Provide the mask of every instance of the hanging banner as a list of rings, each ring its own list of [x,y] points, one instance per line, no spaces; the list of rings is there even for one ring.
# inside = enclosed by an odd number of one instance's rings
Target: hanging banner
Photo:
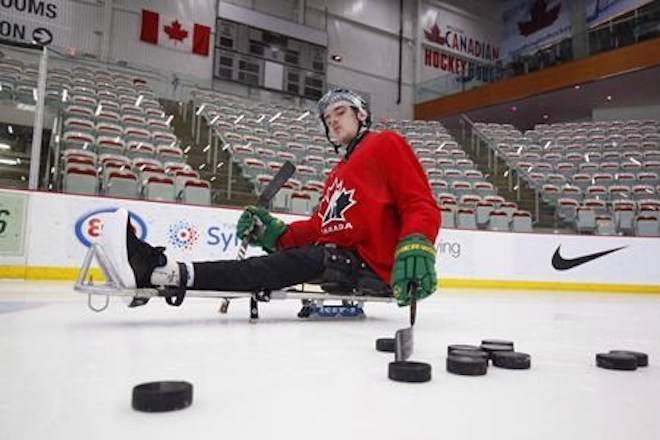
[[[542,47],[550,45],[572,36],[571,13],[571,2],[566,0],[509,0],[504,3],[502,21],[504,33],[502,42],[504,59],[510,60],[518,56],[534,52]],[[587,28],[591,28],[650,2],[650,0],[584,0],[585,16]]]
[[[161,15],[159,12],[143,9],[141,12],[141,23],[140,40],[151,44],[160,45],[164,47],[198,55],[205,56],[209,56],[210,35],[211,31],[211,27],[196,23],[188,22],[177,17],[165,15]]]
[[[420,13],[421,32],[419,36],[421,43],[420,61],[422,65],[421,72],[422,82],[426,82],[438,77],[453,76],[458,81],[466,81],[477,80],[485,82],[494,80],[496,75],[495,66],[501,57],[500,38],[497,30],[492,27],[489,22],[477,20],[457,13],[448,9],[443,9],[433,5],[422,3]]]
[[[505,59],[509,60],[528,53],[533,52],[542,47],[571,36],[571,23],[570,2],[565,0],[553,0],[549,1],[541,0],[530,1],[526,0],[507,0],[504,5],[502,18],[503,22],[503,40],[502,45]]]

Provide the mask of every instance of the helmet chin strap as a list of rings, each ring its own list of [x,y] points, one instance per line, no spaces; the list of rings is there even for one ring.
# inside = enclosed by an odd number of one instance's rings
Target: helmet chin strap
[[[355,137],[350,141],[346,147],[346,152],[344,156],[347,160],[354,150],[357,145],[368,131],[368,127],[360,121],[358,127],[357,133]]]

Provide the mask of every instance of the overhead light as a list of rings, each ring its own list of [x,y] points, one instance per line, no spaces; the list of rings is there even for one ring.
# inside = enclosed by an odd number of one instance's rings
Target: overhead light
[[[581,89],[581,86],[580,85],[576,85],[575,84],[574,89],[577,90]]]
[[[13,134],[14,132],[13,127],[12,125],[8,125],[8,128],[7,129],[9,134]]]
[[[17,161],[13,159],[0,159],[0,164],[13,166],[17,165]]]
[[[310,113],[311,112],[307,111],[302,114],[302,115],[297,118],[298,121],[300,121],[307,117]]]
[[[167,125],[171,125],[170,124],[173,118],[173,115],[171,115],[167,118],[166,123]]]
[[[219,115],[219,114],[217,115],[211,120],[209,125],[212,125],[216,123],[220,116]]]
[[[9,145],[5,143],[0,143],[0,150],[9,150],[11,149],[10,145]]]
[[[514,112],[518,111],[517,110],[517,108],[515,105],[511,107],[511,111]]]
[[[544,120],[546,120],[550,117],[549,116],[548,114],[544,114],[543,117]]]
[[[202,113],[206,106],[206,104],[202,104],[199,108],[196,113],[196,116],[198,116]]]
[[[334,53],[331,57],[332,61],[338,62],[342,62],[343,59],[341,55],[335,54]]]
[[[238,124],[242,119],[243,121],[244,115],[245,114],[242,114],[238,116],[234,122],[234,124]]]
[[[224,164],[224,162],[220,162],[216,167],[217,169],[221,168]]]
[[[206,166],[205,162],[204,164],[203,162],[199,167],[198,169],[201,170],[203,170]]]
[[[192,146],[188,146],[184,149],[183,153],[184,151],[184,154],[186,154],[190,151],[191,147]]]
[[[37,89],[35,88],[32,89],[33,94],[33,98],[35,102],[38,100]]]
[[[62,102],[65,103],[67,101],[68,97],[68,91],[66,88],[62,90]]]
[[[212,182],[216,180],[216,176],[212,176],[209,180]]]
[[[611,101],[612,100],[612,96],[610,95],[609,94],[606,98],[607,101]]]
[[[139,95],[135,103],[135,106],[139,106],[143,100],[144,96],[143,95]]]
[[[210,149],[210,144],[207,144],[203,149],[203,150],[201,151],[206,152]]]

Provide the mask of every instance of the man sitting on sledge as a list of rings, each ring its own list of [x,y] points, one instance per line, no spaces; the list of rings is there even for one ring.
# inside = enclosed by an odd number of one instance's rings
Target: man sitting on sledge
[[[116,268],[126,288],[169,287],[192,290],[243,291],[275,290],[306,282],[319,282],[325,292],[375,296],[394,296],[401,307],[411,303],[407,286],[413,282],[417,284],[417,299],[427,297],[436,290],[435,253],[434,243],[440,227],[440,211],[434,199],[425,173],[412,149],[399,134],[387,130],[380,132],[370,131],[371,115],[367,103],[354,92],[342,88],[327,92],[318,103],[318,111],[328,139],[337,152],[344,151],[344,158],[332,169],[325,183],[320,203],[309,219],[286,224],[265,209],[253,206],[247,207],[238,220],[237,233],[239,238],[247,237],[251,245],[262,247],[269,254],[245,259],[186,263],[173,261],[166,256],[164,248],[152,246],[136,237],[128,219],[128,211],[121,209],[105,223],[101,244]],[[148,299],[136,297],[131,306],[143,305]]]

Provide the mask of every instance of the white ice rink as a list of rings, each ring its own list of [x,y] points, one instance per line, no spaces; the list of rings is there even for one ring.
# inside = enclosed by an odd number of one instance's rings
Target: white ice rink
[[[424,384],[403,384],[387,380],[387,365],[393,356],[375,351],[374,344],[378,337],[391,337],[396,329],[407,326],[408,310],[385,304],[368,304],[366,321],[306,322],[295,318],[300,304],[291,300],[261,305],[261,321],[249,324],[246,301],[232,303],[228,315],[217,314],[217,301],[189,299],[179,308],[169,307],[159,298],[140,308],[130,310],[117,298],[104,314],[88,311],[85,297],[64,284],[0,281],[0,439],[226,439],[375,439],[380,440],[457,439],[660,439],[660,295],[648,295],[445,290],[420,304],[415,332],[415,352],[411,359],[433,364],[433,380]],[[503,370],[491,366],[486,377],[453,376],[445,370],[446,346],[453,343],[478,344],[482,338],[514,339],[517,349],[532,354],[532,369],[525,371]],[[152,414],[135,412],[130,407],[131,388],[140,382],[171,379],[192,381],[194,388],[193,406],[178,412]],[[651,366],[632,372],[598,369],[594,361],[595,353],[619,348],[648,352]]]

